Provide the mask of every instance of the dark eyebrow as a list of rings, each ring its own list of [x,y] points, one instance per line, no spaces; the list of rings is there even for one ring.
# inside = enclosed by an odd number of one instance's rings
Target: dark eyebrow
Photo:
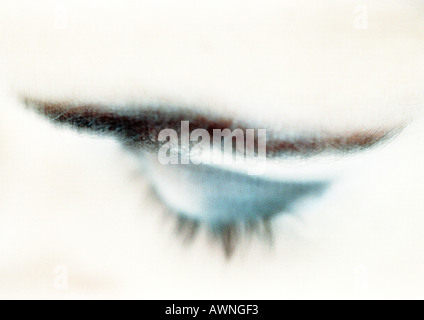
[[[25,98],[23,102],[54,123],[65,125],[87,132],[116,137],[127,146],[131,148],[141,148],[152,152],[157,151],[160,145],[157,139],[159,132],[164,129],[173,129],[179,133],[181,126],[181,121],[189,121],[190,127],[190,132],[196,129],[206,129],[211,135],[214,129],[242,129],[245,133],[245,129],[267,129],[267,157],[288,156],[299,156],[306,157],[316,155],[324,152],[328,153],[345,154],[368,149],[395,136],[403,129],[405,125],[389,129],[379,129],[358,131],[338,135],[323,132],[313,133],[304,133],[283,139],[275,138],[276,134],[269,128],[244,124],[234,119],[226,118],[183,109],[177,111],[172,108],[163,108],[169,111],[149,108],[144,105],[140,108],[133,104],[128,108],[119,108],[97,104],[78,104],[65,102],[47,101]]]

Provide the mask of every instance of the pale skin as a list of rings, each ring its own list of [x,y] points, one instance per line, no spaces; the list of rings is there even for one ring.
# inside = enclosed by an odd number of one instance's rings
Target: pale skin
[[[1,115],[0,122],[0,297],[74,297],[205,298],[419,298],[424,296],[423,213],[422,192],[424,149],[421,113],[424,99],[424,0],[364,1],[180,1],[101,1],[51,1],[2,3],[0,18]],[[147,104],[159,108],[184,108],[233,118],[247,123],[254,121],[278,132],[342,135],[404,128],[400,134],[380,148],[368,151],[358,166],[351,155],[339,161],[344,174],[339,185],[320,206],[275,220],[275,243],[271,249],[256,240],[244,245],[228,262],[203,232],[189,248],[174,237],[172,219],[163,214],[163,205],[150,195],[148,178],[139,170],[139,159],[126,152],[114,141],[80,134],[53,126],[22,103],[21,97],[41,100],[106,105],[124,109],[128,103],[136,103],[141,113]],[[287,168],[280,168],[273,160],[269,175],[286,174]],[[179,189],[177,178],[169,178],[169,190]],[[294,171],[307,175],[295,166]]]

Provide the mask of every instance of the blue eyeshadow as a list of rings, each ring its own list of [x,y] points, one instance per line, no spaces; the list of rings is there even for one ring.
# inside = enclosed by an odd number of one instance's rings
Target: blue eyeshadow
[[[260,176],[253,176],[206,165],[171,165],[163,166],[159,164],[150,164],[148,169],[154,189],[163,202],[181,215],[216,226],[248,222],[272,217],[276,215],[292,212],[294,208],[305,200],[322,195],[329,186],[330,181],[294,181],[274,180]],[[173,193],[181,192],[181,197]],[[192,205],[187,205],[187,201]]]

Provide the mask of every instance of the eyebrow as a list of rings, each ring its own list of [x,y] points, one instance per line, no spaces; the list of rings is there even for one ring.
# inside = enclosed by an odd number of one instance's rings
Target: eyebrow
[[[308,157],[323,153],[342,154],[347,154],[368,149],[389,140],[401,132],[405,125],[401,125],[388,129],[380,129],[356,131],[349,133],[338,134],[322,132],[306,132],[287,135],[287,138],[274,138],[285,133],[276,131],[256,125],[254,126],[221,116],[216,116],[187,109],[162,108],[168,110],[160,110],[156,108],[131,104],[131,108],[119,108],[106,105],[85,103],[79,104],[65,102],[37,100],[30,98],[22,98],[23,102],[54,123],[68,126],[72,128],[105,136],[112,136],[117,138],[129,148],[141,148],[147,151],[156,152],[163,143],[159,143],[157,137],[162,129],[173,129],[179,134],[181,130],[181,121],[188,121],[190,133],[196,129],[205,129],[212,135],[214,129],[229,130],[240,129],[244,132],[248,129],[267,129],[266,154],[269,158],[275,157],[292,156]]]

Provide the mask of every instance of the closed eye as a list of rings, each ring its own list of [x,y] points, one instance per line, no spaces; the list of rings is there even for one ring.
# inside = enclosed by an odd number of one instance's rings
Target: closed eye
[[[202,227],[206,229],[213,240],[221,244],[227,256],[231,256],[237,244],[246,236],[254,235],[262,239],[272,240],[273,236],[272,219],[279,215],[295,212],[297,206],[301,205],[305,200],[318,199],[329,187],[332,180],[309,180],[305,181],[287,180],[276,180],[263,177],[244,174],[206,165],[182,165],[162,166],[154,157],[146,156],[144,160],[146,174],[150,179],[155,194],[166,206],[169,212],[178,216],[178,231],[182,237],[191,240],[197,231]]]
[[[271,175],[263,176],[251,176],[223,167],[214,167],[206,165],[180,165],[164,166],[159,163],[155,155],[160,147],[157,137],[161,130],[170,128],[179,131],[182,121],[190,121],[190,131],[200,128],[211,132],[215,129],[257,128],[262,126],[247,124],[220,116],[196,113],[186,110],[173,111],[169,108],[165,111],[134,106],[123,109],[99,105],[85,104],[76,105],[68,103],[25,99],[26,103],[57,124],[67,125],[77,129],[117,138],[125,145],[139,154],[156,196],[177,218],[177,229],[186,239],[193,239],[199,229],[206,228],[214,241],[218,242],[222,245],[227,256],[231,256],[238,242],[246,235],[254,234],[266,239],[272,239],[272,219],[278,215],[294,212],[304,201],[321,197],[333,182],[330,177],[307,177],[299,180],[296,175],[283,178]],[[401,130],[402,126],[395,128],[366,130],[359,132],[349,132],[338,135],[330,134],[325,132],[313,133],[306,130],[297,133],[277,132],[271,129],[267,130],[267,158],[273,161],[277,159],[310,158],[321,154],[346,156],[372,147],[382,142],[387,141]]]

